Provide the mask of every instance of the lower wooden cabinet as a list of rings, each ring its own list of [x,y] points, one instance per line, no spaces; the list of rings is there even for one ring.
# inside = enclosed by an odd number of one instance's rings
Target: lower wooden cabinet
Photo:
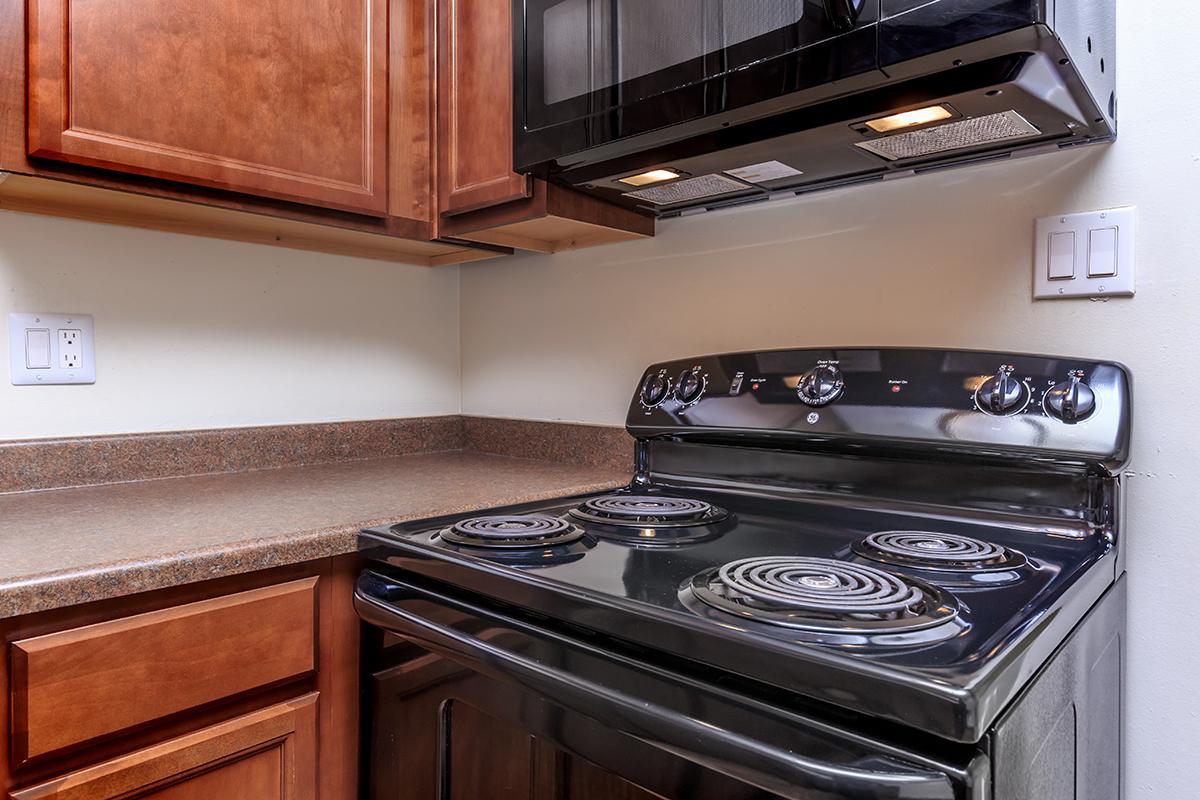
[[[0,800],[355,800],[358,796],[359,622],[352,605],[353,584],[361,565],[350,555],[0,620],[0,732]]]
[[[291,701],[277,704],[166,742],[10,794],[11,800],[134,800],[215,800],[219,798],[243,798],[247,800],[316,800],[317,796],[317,693],[311,693]]]
[[[17,641],[11,645],[13,753],[20,762],[260,687],[309,674],[317,668],[317,577],[310,577]]]

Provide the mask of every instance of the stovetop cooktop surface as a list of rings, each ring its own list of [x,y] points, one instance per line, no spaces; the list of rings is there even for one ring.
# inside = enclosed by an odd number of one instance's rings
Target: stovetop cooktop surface
[[[670,487],[660,495],[711,504],[707,515],[688,525],[652,508],[643,525],[624,527],[580,505],[589,498],[575,498],[375,529],[363,533],[360,549],[378,561],[672,656],[725,669],[735,674],[869,714],[896,719],[952,739],[974,741],[1060,641],[1114,579],[1113,568],[1090,569],[1114,555],[1109,541],[1080,531],[934,515],[769,496]],[[479,547],[459,534],[462,520],[483,516],[498,541]],[[536,515],[530,542],[505,542],[509,514]],[[547,546],[538,545],[539,530],[555,538]],[[1054,627],[1059,635],[1034,636]]]

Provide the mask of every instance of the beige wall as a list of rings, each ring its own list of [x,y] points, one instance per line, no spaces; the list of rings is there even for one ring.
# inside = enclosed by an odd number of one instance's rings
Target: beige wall
[[[463,268],[461,293],[464,409],[467,413],[620,423],[642,368],[656,360],[709,352],[788,346],[869,344],[965,347],[1057,353],[1121,360],[1135,374],[1135,443],[1128,538],[1131,599],[1128,712],[1128,795],[1130,799],[1195,797],[1199,773],[1192,749],[1200,737],[1200,535],[1194,522],[1200,473],[1200,403],[1188,390],[1200,367],[1200,217],[1196,206],[1200,181],[1200,61],[1194,40],[1200,13],[1180,0],[1155,4],[1154,15],[1132,0],[1122,0],[1120,80],[1121,139],[1109,147],[911,179],[669,222],[656,240]],[[1130,300],[1032,302],[1031,296],[1032,223],[1035,216],[1124,205],[1139,206],[1138,296]]]
[[[0,439],[40,437],[456,413],[460,406],[457,268],[431,269],[0,211],[0,338],[4,343],[0,382]],[[12,311],[91,313],[95,316],[97,383],[90,386],[11,386],[8,377],[8,313]]]

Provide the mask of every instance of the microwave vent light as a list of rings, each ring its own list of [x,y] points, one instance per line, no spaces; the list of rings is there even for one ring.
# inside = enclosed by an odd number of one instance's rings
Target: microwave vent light
[[[948,108],[942,105],[935,105],[890,115],[865,122],[866,126],[877,133],[887,133],[898,130],[931,123],[951,118],[953,114]]]
[[[655,169],[646,172],[625,177],[617,180],[630,186],[639,187],[675,179],[680,177],[681,174],[668,169]]]

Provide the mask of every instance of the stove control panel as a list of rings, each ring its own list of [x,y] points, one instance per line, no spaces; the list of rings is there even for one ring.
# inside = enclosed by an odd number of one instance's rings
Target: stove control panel
[[[784,350],[716,355],[653,365],[642,377],[627,417],[627,428],[638,438],[670,437],[677,439],[756,441],[808,449],[842,449],[847,451],[936,449],[995,459],[1009,458],[1114,469],[1127,459],[1130,418],[1130,376],[1121,364],[1072,358],[973,351],[891,348]]]

